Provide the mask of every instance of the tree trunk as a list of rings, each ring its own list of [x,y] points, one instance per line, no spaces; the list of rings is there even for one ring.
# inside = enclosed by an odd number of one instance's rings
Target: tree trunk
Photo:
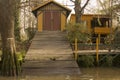
[[[1,6],[0,13],[0,18],[1,16],[0,20],[1,18],[0,22],[1,30],[2,46],[2,58],[1,75],[6,76],[17,76],[19,74],[20,68],[19,63],[17,59],[16,52],[15,44],[14,35],[14,14],[15,8],[14,4],[15,6],[15,1],[13,0],[2,0],[0,3],[0,8]]]
[[[74,11],[75,9],[75,13],[76,23],[81,23],[81,17],[83,13],[85,8],[90,0],[87,0],[85,4],[82,6],[81,5],[81,0],[77,0],[73,1],[75,0],[69,0],[73,2],[74,2],[75,6]]]
[[[76,23],[80,23],[81,21],[81,14],[82,16],[81,9],[81,0],[75,0],[75,9],[74,7],[75,13]]]

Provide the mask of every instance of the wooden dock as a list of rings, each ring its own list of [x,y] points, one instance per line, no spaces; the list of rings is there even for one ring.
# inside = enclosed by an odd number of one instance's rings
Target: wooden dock
[[[79,75],[80,73],[79,67],[78,66],[75,60],[74,59],[73,52],[68,41],[67,40],[65,34],[65,32],[55,31],[46,31],[44,32],[37,32],[34,38],[33,37],[32,43],[25,57],[25,64],[24,62],[22,66],[23,68],[23,75],[26,76],[33,75],[31,76],[37,75],[41,76],[52,75],[52,76],[57,75]]]
[[[120,54],[120,50],[98,50],[98,54],[102,55],[103,54],[107,54],[105,55],[109,54],[113,55],[114,54]],[[95,55],[96,54],[96,50],[78,50],[77,53],[79,55]],[[74,53],[76,52],[74,51],[73,51]]]

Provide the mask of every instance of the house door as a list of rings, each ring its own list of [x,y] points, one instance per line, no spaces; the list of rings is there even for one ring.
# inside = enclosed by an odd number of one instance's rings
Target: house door
[[[60,30],[61,28],[61,23],[60,16],[60,12],[56,11],[45,11],[44,14],[44,21],[43,30],[47,30],[52,31]]]

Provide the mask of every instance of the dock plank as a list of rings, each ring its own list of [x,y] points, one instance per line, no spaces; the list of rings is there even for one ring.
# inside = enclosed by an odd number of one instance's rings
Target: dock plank
[[[69,74],[73,75],[80,74],[80,71],[78,66],[74,58],[73,53],[73,52],[68,41],[67,41],[65,32],[55,31],[49,31],[51,32],[47,31],[49,32],[37,32],[35,36],[32,41],[31,45],[25,57],[25,63],[23,63],[23,74],[26,75],[57,75],[55,74],[60,75]]]

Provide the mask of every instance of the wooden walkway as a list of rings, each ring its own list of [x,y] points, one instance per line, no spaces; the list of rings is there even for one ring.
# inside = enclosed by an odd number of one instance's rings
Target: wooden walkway
[[[77,53],[79,55],[96,55],[96,50],[78,50]],[[110,55],[116,54],[120,54],[120,50],[109,50],[111,51],[107,50],[98,50],[98,54],[102,55],[103,54],[112,54]],[[73,52],[75,52],[74,50]]]
[[[23,63],[23,75],[38,75],[42,76],[43,74],[43,76],[50,75],[79,75],[80,73],[79,67],[78,66],[75,60],[74,59],[73,53],[69,43],[66,38],[65,33],[66,32],[54,31],[49,31],[45,32],[37,32],[28,51],[25,57],[25,63]]]

